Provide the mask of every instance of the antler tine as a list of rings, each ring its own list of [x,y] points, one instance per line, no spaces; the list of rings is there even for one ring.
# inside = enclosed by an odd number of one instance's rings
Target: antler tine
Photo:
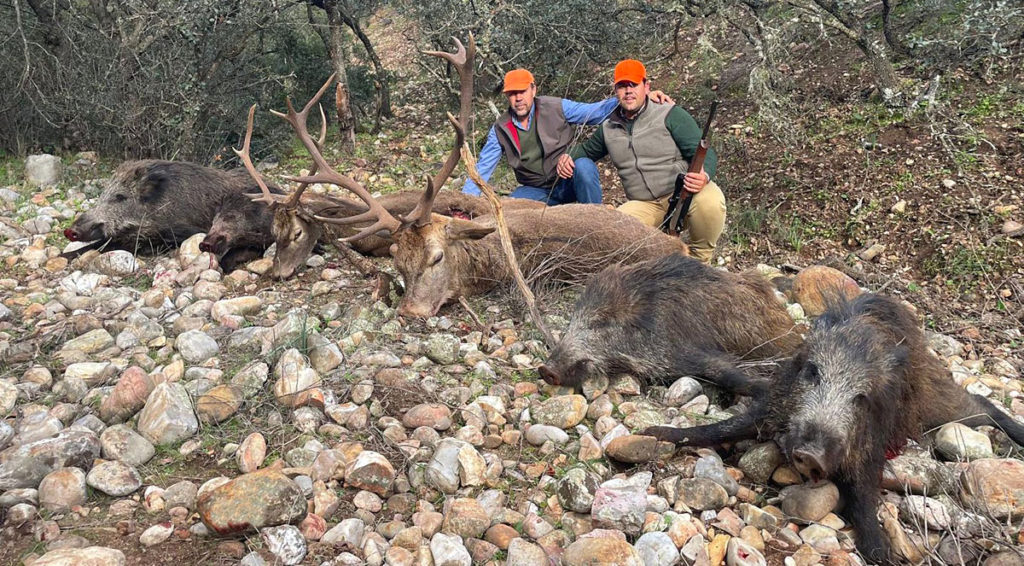
[[[250,107],[248,114],[246,132],[241,150],[232,148],[235,153],[241,160],[247,171],[261,189],[262,196],[252,199],[255,201],[264,202],[271,206],[275,205],[278,201],[270,191],[262,177],[256,170],[251,160],[250,153],[251,138],[253,132],[256,103]]]
[[[351,178],[334,170],[326,161],[317,144],[312,138],[307,129],[306,118],[308,112],[320,99],[334,79],[333,74],[305,106],[302,111],[296,112],[290,101],[287,100],[288,113],[273,112],[289,123],[313,159],[315,168],[311,168],[311,175],[291,178],[293,180],[304,184],[317,183],[331,183],[346,189],[357,195],[363,201],[378,220],[374,226],[378,226],[376,230],[388,230],[393,232],[400,227],[401,222],[387,211],[369,192],[363,185]]]
[[[454,53],[431,51],[424,52],[426,54],[443,58],[455,66],[460,76],[460,107],[458,120],[447,114],[455,129],[456,138],[451,151],[438,173],[427,183],[427,187],[416,207],[404,218],[406,222],[415,222],[417,226],[428,224],[434,199],[454,170],[460,158],[460,151],[472,112],[475,48],[475,39],[470,33],[467,48],[457,38],[453,38],[458,50]]]
[[[290,208],[296,208],[303,193],[309,185],[309,183],[301,183],[296,189],[285,203],[285,207]],[[322,105],[318,105],[321,117],[321,131],[319,139],[316,143],[318,148],[322,148],[326,139],[327,129],[327,121]],[[314,162],[310,169],[310,175],[315,174],[317,170],[317,164]],[[290,101],[285,100],[290,108]]]

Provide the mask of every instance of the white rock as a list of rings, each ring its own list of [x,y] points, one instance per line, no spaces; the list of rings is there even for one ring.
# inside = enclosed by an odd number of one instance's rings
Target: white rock
[[[293,525],[284,525],[260,529],[261,536],[269,551],[277,557],[283,565],[290,566],[301,563],[307,552],[307,544],[299,529]]]
[[[140,265],[132,253],[124,250],[114,250],[103,254],[96,258],[92,264],[92,268],[96,271],[103,274],[111,276],[120,276],[129,275],[135,272],[139,269]]]
[[[56,156],[47,154],[28,155],[25,165],[25,174],[27,183],[32,186],[54,186],[60,182],[63,168],[60,158]]]
[[[139,542],[143,545],[147,547],[153,546],[161,543],[165,541],[170,537],[174,530],[172,522],[164,522],[152,526],[148,528],[140,535]]]
[[[464,545],[462,538],[457,535],[448,535],[441,533],[437,533],[431,538],[430,545],[430,550],[435,566],[472,566],[472,560],[469,552]]]

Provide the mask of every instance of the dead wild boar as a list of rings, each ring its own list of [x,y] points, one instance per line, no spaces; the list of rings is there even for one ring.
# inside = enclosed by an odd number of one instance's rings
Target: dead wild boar
[[[274,212],[262,202],[254,202],[251,198],[260,194],[258,188],[256,192],[232,193],[225,195],[217,209],[215,216],[205,238],[199,245],[200,250],[210,253],[220,258],[220,263],[225,272],[231,271],[234,266],[260,256],[274,241],[272,227]],[[269,187],[274,194],[283,194],[275,187]]]
[[[830,479],[836,484],[846,504],[844,513],[855,528],[858,549],[872,563],[894,560],[877,518],[881,477],[887,454],[899,450],[907,440],[948,422],[957,421],[969,426],[994,425],[1003,430],[1013,441],[1024,446],[1024,426],[995,407],[987,398],[969,394],[954,382],[944,364],[930,352],[913,312],[897,300],[879,295],[867,294],[833,305],[816,320],[807,339],[791,361],[775,376],[769,393],[756,399],[748,412],[714,424],[690,428],[652,427],[642,433],[682,445],[709,446],[751,438],[775,438],[793,465],[811,480]]]
[[[118,167],[108,185],[92,208],[78,216],[64,234],[71,241],[97,241],[93,244],[71,253],[78,254],[87,249],[105,246],[143,253],[156,253],[176,246],[192,235],[209,230],[226,199],[260,190],[244,170],[225,171],[186,162],[144,160],[127,162]]]
[[[577,387],[585,378],[630,373],[647,383],[665,384],[680,376],[691,375],[707,379],[737,393],[750,394],[750,382],[745,373],[736,368],[736,361],[791,354],[802,340],[785,308],[776,298],[772,287],[761,275],[754,273],[735,274],[712,268],[695,259],[679,255],[671,255],[628,266],[609,267],[592,278],[575,306],[567,330],[539,372],[551,384]]]

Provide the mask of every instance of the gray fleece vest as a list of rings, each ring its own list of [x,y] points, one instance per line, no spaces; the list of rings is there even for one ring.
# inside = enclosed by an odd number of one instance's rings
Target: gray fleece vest
[[[562,99],[557,97],[539,96],[534,99],[534,112],[533,119],[540,141],[543,154],[542,173],[537,173],[522,167],[521,155],[517,141],[522,132],[513,124],[515,118],[510,111],[503,113],[494,124],[496,135],[503,152],[520,185],[524,185],[544,188],[550,186],[558,179],[556,169],[558,159],[565,151],[574,138],[575,127],[567,122],[562,107]]]
[[[651,201],[672,193],[677,175],[688,170],[688,162],[683,157],[665,124],[666,117],[674,106],[669,104],[653,104],[648,101],[645,109],[629,124],[616,109],[601,126],[607,151],[621,178],[627,198],[631,200]]]

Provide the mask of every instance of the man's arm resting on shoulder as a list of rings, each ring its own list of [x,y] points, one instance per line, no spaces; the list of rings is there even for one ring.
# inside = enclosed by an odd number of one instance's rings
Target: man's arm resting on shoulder
[[[562,107],[566,120],[570,124],[597,125],[604,121],[607,116],[618,106],[618,101],[616,97],[611,97],[602,101],[594,103],[582,103],[566,99],[562,99]]]
[[[691,161],[700,142],[702,131],[700,127],[691,115],[683,109],[677,106],[667,114],[665,124],[683,157],[689,161]],[[709,180],[713,179],[716,171],[717,163],[717,156],[713,148],[709,147],[705,157],[704,168]]]
[[[502,150],[493,125],[490,129],[484,145],[479,154],[477,162],[477,169],[481,177],[485,181],[489,181],[490,176],[492,175],[502,154]],[[478,196],[481,194],[478,186],[471,179],[467,178],[462,191],[464,193]]]

